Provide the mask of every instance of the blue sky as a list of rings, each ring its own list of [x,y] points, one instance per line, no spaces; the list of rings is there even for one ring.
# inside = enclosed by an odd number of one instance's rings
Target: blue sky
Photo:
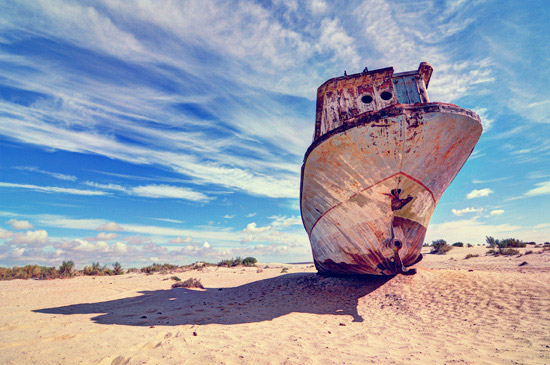
[[[432,219],[426,239],[483,243],[486,235],[550,242],[550,117],[550,2],[530,0],[521,4],[511,1],[302,1],[102,1],[0,1],[0,266],[30,264],[54,265],[71,258],[79,267],[97,261],[108,264],[118,260],[126,267],[162,262],[181,263],[251,255],[268,262],[311,261],[309,242],[301,223],[298,198],[301,161],[313,135],[316,88],[330,77],[393,65],[397,72],[414,70],[422,60],[435,67],[429,90],[431,101],[452,102],[480,114],[485,130],[473,154],[441,199]]]

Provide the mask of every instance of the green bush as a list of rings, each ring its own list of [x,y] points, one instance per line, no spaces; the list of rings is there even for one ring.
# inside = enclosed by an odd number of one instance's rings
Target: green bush
[[[74,262],[70,260],[68,261],[63,261],[61,267],[60,265],[59,271],[60,277],[71,277],[75,275],[75,273],[73,270],[74,266]]]
[[[124,272],[122,266],[119,262],[115,262],[113,265],[113,271],[114,275],[122,275]]]
[[[178,268],[178,267],[179,266],[166,263],[162,264],[153,263],[152,265],[141,268],[141,272],[148,274],[151,274],[155,272],[168,271],[174,270]]]
[[[452,246],[457,247],[464,247],[464,244],[461,242],[456,242],[452,244]]]
[[[36,279],[52,279],[60,277],[59,271],[54,267],[48,267],[36,265],[28,265],[23,267],[4,268],[0,268],[0,280],[27,279],[33,278]]]
[[[238,258],[227,259],[221,260],[223,261],[218,262],[217,266],[220,267],[234,267],[239,265],[252,266],[254,266],[254,264],[250,265],[244,265],[244,261],[241,257],[236,257]],[[244,260],[249,259],[253,259],[255,261],[256,259],[252,257],[248,257]]]
[[[511,248],[506,248],[501,251],[501,255],[516,255],[520,253],[519,250]]]
[[[519,254],[518,250],[513,249],[513,247],[526,247],[526,243],[519,240],[513,238],[509,238],[501,240],[495,238],[491,236],[487,236],[486,241],[489,247],[494,249],[488,251],[487,254],[502,255],[512,255]]]
[[[446,241],[442,239],[435,241],[432,242],[433,250],[429,253],[436,254],[445,254],[452,249],[452,246],[448,245]]]
[[[107,267],[107,265],[101,266],[98,261],[97,263],[92,263],[92,265],[90,266],[85,266],[81,273],[84,275],[91,276],[116,275],[115,274],[116,269],[117,271],[117,266],[115,266],[115,270],[112,270]],[[118,269],[119,274],[116,274],[117,275],[123,274],[122,273],[122,268],[118,262],[114,265],[119,264]]]
[[[242,264],[245,266],[255,266],[256,262],[257,264],[257,259],[253,257],[245,257],[247,258],[243,259]]]
[[[474,257],[479,257],[479,254],[469,254],[467,255],[466,255],[465,259],[476,258]]]

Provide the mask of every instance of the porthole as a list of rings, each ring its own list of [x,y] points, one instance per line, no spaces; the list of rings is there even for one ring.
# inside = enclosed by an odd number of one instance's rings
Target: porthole
[[[380,96],[383,100],[390,100],[392,97],[392,93],[388,91],[385,91],[381,93]]]
[[[368,104],[372,102],[373,100],[372,96],[370,95],[364,95],[361,97],[361,101],[366,104]]]

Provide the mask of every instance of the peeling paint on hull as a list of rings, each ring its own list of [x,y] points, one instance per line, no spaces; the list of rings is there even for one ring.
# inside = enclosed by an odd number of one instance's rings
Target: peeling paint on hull
[[[354,274],[377,274],[386,275],[414,273],[405,269],[422,259],[420,253],[428,224],[439,199],[466,161],[480,137],[482,129],[479,117],[474,113],[451,104],[428,103],[393,104],[382,109],[353,115],[331,129],[322,130],[322,123],[317,123],[315,140],[306,153],[302,170],[301,193],[301,210],[303,223],[310,239],[315,265],[320,273],[339,275]]]

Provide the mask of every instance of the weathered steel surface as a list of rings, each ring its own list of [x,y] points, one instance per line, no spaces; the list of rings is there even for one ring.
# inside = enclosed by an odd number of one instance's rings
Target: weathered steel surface
[[[302,220],[310,239],[316,268],[321,272],[335,274],[388,274],[407,273],[406,268],[421,259],[420,252],[428,224],[438,201],[469,156],[481,134],[481,124],[478,115],[452,104],[432,103],[398,104],[402,100],[428,100],[425,88],[431,74],[431,68],[422,63],[418,72],[395,74],[392,79],[393,69],[385,69],[328,81],[319,88],[315,139],[307,152],[302,170],[301,199]],[[414,97],[403,95],[393,83],[408,83],[408,95],[416,91]],[[373,100],[366,104],[360,99],[368,94]],[[391,93],[391,97],[382,96],[383,91]]]

